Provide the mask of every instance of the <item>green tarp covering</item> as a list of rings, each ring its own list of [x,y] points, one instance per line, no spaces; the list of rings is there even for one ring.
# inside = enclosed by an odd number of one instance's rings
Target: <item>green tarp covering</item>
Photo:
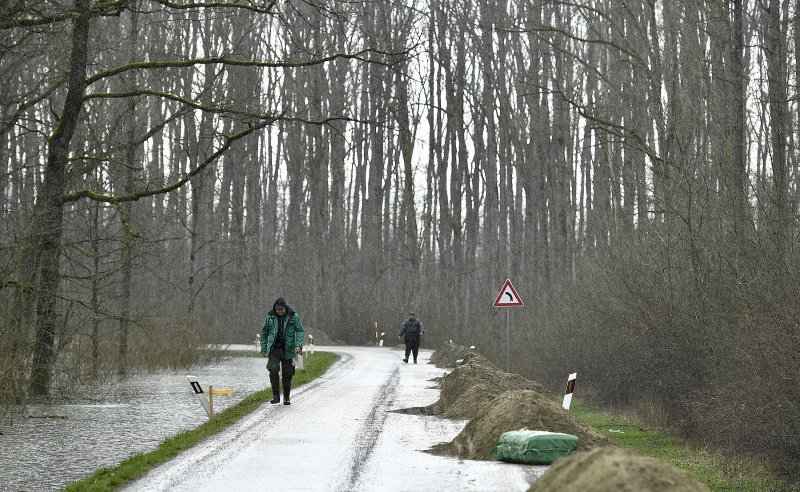
[[[503,433],[497,440],[496,449],[496,458],[501,461],[515,463],[542,465],[547,465],[561,457],[570,455],[577,452],[579,445],[578,437],[574,435],[541,431],[520,430]]]

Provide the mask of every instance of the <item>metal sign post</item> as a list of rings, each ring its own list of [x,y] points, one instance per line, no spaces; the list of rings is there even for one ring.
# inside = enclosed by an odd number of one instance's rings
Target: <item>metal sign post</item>
[[[511,354],[510,345],[511,345],[510,341],[511,337],[510,330],[510,310],[506,310],[507,314],[507,372],[511,374]]]
[[[520,307],[525,305],[514,288],[509,279],[507,279],[500,291],[494,303],[493,307]],[[510,347],[511,343],[510,322],[510,311],[507,311],[507,372],[511,373],[511,351]]]

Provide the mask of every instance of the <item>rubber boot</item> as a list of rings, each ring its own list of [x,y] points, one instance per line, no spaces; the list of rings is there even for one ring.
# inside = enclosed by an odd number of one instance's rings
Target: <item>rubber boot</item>
[[[283,387],[284,405],[290,405],[291,403],[290,399],[291,381],[290,379],[284,379],[283,382]]]
[[[270,372],[269,375],[271,387],[272,388],[273,398],[269,403],[274,404],[280,403],[279,375],[276,373]]]

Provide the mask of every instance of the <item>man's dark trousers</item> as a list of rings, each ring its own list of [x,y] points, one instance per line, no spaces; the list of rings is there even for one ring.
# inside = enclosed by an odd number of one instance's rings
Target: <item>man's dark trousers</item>
[[[279,389],[279,370],[282,375],[282,380],[284,399],[288,398],[291,387],[292,377],[294,373],[294,368],[293,359],[287,359],[283,358],[283,348],[278,349],[274,348],[269,355],[267,367],[274,398],[277,399],[280,394]]]
[[[408,361],[409,357],[409,354],[413,352],[413,358],[415,364],[417,362],[418,352],[420,344],[420,339],[413,337],[407,337],[405,340],[405,361]]]

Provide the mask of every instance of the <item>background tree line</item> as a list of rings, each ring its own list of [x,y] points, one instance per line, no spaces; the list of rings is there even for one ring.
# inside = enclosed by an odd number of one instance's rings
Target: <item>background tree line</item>
[[[138,368],[191,363],[195,346],[211,341],[250,342],[275,296],[284,295],[308,326],[350,343],[367,343],[375,325],[392,335],[410,308],[423,318],[430,347],[450,339],[504,360],[504,315],[490,306],[504,278],[511,278],[527,306],[512,313],[512,369],[559,389],[567,372],[579,371],[586,392],[598,403],[635,409],[702,442],[798,457],[800,318],[798,299],[798,53],[800,42],[797,5],[786,0],[548,1],[285,2],[177,3],[164,0],[77,1],[69,7],[44,0],[0,8],[0,114],[0,276],[3,311],[0,345],[3,402],[13,402],[79,381]]]

